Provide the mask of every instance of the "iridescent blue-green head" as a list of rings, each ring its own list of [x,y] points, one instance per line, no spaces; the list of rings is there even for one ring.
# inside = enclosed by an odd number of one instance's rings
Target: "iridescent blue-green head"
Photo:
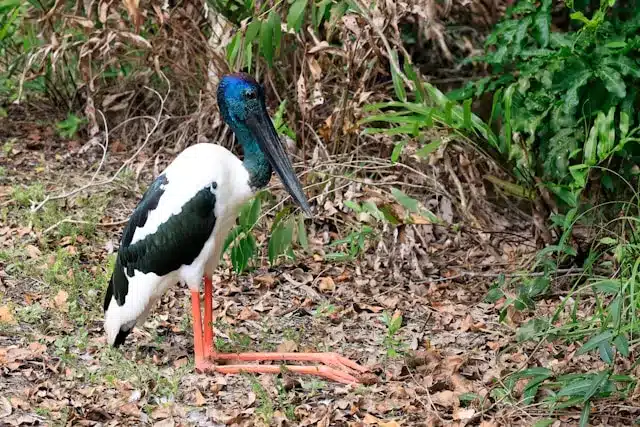
[[[285,187],[294,200],[306,214],[310,216],[310,206],[283,146],[270,118],[266,107],[264,91],[261,85],[250,75],[243,73],[236,73],[223,76],[217,90],[217,99],[223,119],[231,128],[245,150],[245,161],[248,154],[255,154],[256,146],[279,176]]]

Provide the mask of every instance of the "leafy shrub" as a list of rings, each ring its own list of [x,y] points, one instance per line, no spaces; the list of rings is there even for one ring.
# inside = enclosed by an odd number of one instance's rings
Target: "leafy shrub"
[[[640,117],[636,112],[640,93],[640,9],[630,7],[627,13],[614,12],[615,0],[604,0],[589,19],[583,11],[575,10],[569,15],[573,23],[580,26],[579,30],[566,32],[551,31],[552,0],[545,0],[540,4],[530,0],[521,0],[486,40],[488,53],[476,59],[490,66],[492,74],[449,95],[455,101],[494,92],[491,122],[502,115],[499,152],[511,163],[520,182],[533,188],[537,178],[558,197],[559,202],[570,208],[578,206],[580,193],[588,184],[589,171],[596,165],[631,169],[630,159],[636,151],[630,142],[638,142]],[[604,173],[602,183],[605,190],[614,190],[613,177]],[[567,2],[567,6],[572,7],[574,2]]]

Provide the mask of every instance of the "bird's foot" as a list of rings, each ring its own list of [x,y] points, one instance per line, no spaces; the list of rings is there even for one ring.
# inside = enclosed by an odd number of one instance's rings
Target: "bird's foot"
[[[216,372],[224,374],[239,374],[243,372],[261,374],[277,374],[287,372],[302,375],[313,375],[321,377],[344,384],[354,384],[360,382],[358,378],[346,372],[327,366],[271,365],[248,364],[238,365],[216,365],[210,362],[204,361],[200,361],[196,363],[196,368],[199,372],[206,373],[211,373]]]
[[[316,375],[347,384],[360,382],[357,377],[361,373],[368,372],[366,368],[347,358],[336,353],[295,353],[291,352],[287,353],[216,353],[212,351],[208,360],[272,361],[298,361],[322,363],[328,366],[296,366],[284,365],[282,368],[289,371],[300,374],[305,374]],[[262,373],[276,373],[281,372],[281,366],[271,365],[224,365],[215,367],[218,372],[239,373],[238,369],[252,368],[251,372]]]

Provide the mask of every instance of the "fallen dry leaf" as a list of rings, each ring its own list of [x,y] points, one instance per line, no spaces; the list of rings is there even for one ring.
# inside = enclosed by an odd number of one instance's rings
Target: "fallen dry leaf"
[[[298,350],[298,345],[295,341],[286,339],[288,340],[283,341],[277,346],[276,351],[279,352],[294,352]]]
[[[12,411],[12,406],[8,399],[4,396],[0,396],[0,418],[3,418],[8,416],[11,415]]]
[[[0,309],[0,323],[15,323],[15,320],[12,313],[11,309],[7,306],[1,306]]]
[[[254,311],[247,307],[244,307],[238,315],[238,319],[241,320],[256,320],[260,317],[258,313]]]
[[[40,249],[33,245],[27,245],[25,249],[27,253],[30,258],[35,259],[39,257],[42,253]]]
[[[322,292],[332,292],[335,290],[336,286],[334,280],[330,277],[321,277],[319,281],[319,290]]]
[[[453,391],[448,390],[445,390],[435,393],[431,396],[433,403],[447,408],[451,408],[458,404],[458,400]]]
[[[194,401],[196,406],[203,406],[206,402],[206,400],[202,394],[199,389],[196,388],[194,394]]]
[[[60,290],[56,295],[54,298],[54,303],[56,307],[57,308],[65,312],[67,308],[67,304],[68,294],[65,290]]]

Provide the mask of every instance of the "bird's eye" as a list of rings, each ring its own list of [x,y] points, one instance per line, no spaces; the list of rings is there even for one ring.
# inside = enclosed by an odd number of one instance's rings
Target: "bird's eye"
[[[256,99],[257,95],[256,91],[252,90],[245,92],[245,97],[248,99]]]

